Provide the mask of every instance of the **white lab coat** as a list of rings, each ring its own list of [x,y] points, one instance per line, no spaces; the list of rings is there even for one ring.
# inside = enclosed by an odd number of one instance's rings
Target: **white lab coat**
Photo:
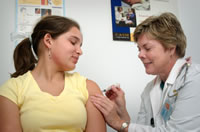
[[[160,88],[160,81],[159,77],[157,77],[149,83],[147,85],[141,96],[141,105],[140,109],[136,123],[130,123],[128,130],[128,132],[200,132],[200,64],[191,64],[189,67],[184,59],[178,59],[172,69],[167,80],[166,80],[163,92]],[[167,108],[166,103],[167,100],[170,107],[172,111],[169,116],[162,116],[161,114],[163,109]],[[170,117],[165,122],[164,117]],[[152,118],[155,121],[153,126]]]

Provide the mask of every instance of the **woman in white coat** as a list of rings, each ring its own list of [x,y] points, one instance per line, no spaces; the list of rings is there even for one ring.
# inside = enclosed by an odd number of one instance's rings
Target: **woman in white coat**
[[[107,97],[100,95],[96,95],[92,97],[92,101],[95,105],[103,114],[109,126],[118,131],[123,132],[195,132],[200,132],[200,65],[192,63],[190,59],[184,59],[186,46],[186,38],[179,21],[177,20],[176,16],[171,13],[164,13],[158,16],[152,16],[143,21],[142,23],[137,26],[134,32],[134,38],[139,50],[139,54],[138,56],[143,63],[147,74],[156,75],[156,76],[152,81],[148,83],[141,96],[141,106],[136,123],[130,123],[130,118],[126,108],[124,93],[119,87],[112,86],[111,91],[106,93]]]

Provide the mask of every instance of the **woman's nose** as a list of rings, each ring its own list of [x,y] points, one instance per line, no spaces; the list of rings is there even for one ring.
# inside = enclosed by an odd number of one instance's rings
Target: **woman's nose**
[[[140,50],[138,56],[141,60],[142,59],[145,58],[145,54],[143,50]]]

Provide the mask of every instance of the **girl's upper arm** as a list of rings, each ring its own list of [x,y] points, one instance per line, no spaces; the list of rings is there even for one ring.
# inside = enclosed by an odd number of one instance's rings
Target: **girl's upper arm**
[[[7,98],[0,95],[0,132],[22,132],[21,124],[20,123],[20,119],[19,110],[18,106]]]
[[[100,89],[97,84],[93,81],[89,80],[85,81],[87,82],[87,87],[89,94],[89,98],[86,105],[87,113],[87,123],[86,130],[84,131],[89,132],[106,132],[106,124],[103,116],[99,110],[92,104],[90,100],[90,96],[99,93],[97,94],[102,94],[101,90]]]

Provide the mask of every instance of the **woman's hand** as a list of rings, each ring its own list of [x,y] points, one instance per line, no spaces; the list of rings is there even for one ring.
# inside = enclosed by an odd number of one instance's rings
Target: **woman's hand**
[[[130,123],[130,118],[126,108],[126,103],[124,93],[121,89],[122,88],[117,87],[113,85],[112,87],[111,85],[111,89],[106,92],[106,96],[100,95],[101,94],[96,94],[93,96],[91,96],[91,100],[94,105],[103,113],[105,119],[108,124],[109,125],[113,128],[117,130],[120,130],[121,124],[125,121],[129,121]]]
[[[105,95],[116,104],[116,106],[117,112],[121,119],[128,121],[130,121],[130,118],[126,108],[125,94],[123,90],[118,86],[112,85],[110,90],[107,91]]]
[[[121,125],[123,121],[120,118],[120,117],[117,112],[117,108],[115,103],[108,98],[102,95],[98,94],[95,95],[90,97],[93,104],[101,111],[104,116],[105,119],[108,124],[109,125],[113,128],[117,130],[120,130]]]

